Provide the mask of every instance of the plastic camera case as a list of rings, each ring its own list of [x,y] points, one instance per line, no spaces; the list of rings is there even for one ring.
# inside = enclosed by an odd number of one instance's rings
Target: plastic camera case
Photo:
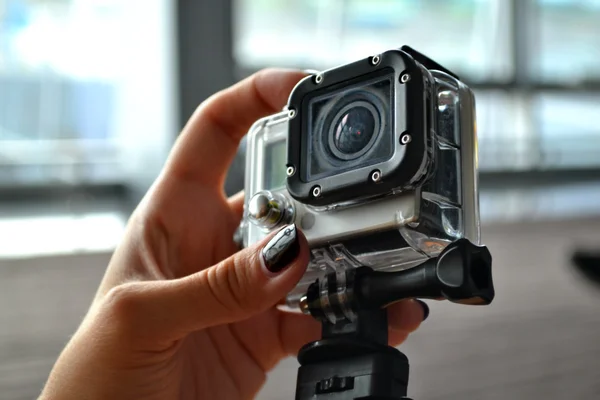
[[[472,91],[452,73],[407,46],[399,50],[393,50],[305,78],[292,90],[286,110],[255,122],[247,136],[245,183],[246,204],[237,238],[245,248],[289,223],[296,223],[308,240],[312,254],[307,272],[297,286],[287,297],[287,305],[295,309],[311,283],[328,272],[337,272],[338,283],[344,281],[344,269],[365,266],[382,271],[393,271],[409,268],[437,255],[450,243],[462,237],[480,245],[475,99]],[[374,133],[369,139],[362,138],[366,148],[351,156],[332,149],[341,132],[331,127],[342,114],[354,107],[360,107]],[[272,214],[258,221],[256,217],[257,198],[263,213]],[[337,288],[343,293],[343,285]]]

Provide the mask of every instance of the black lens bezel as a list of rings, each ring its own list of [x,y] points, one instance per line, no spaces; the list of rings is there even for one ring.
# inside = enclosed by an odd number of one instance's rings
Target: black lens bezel
[[[322,80],[318,83],[314,76],[308,77],[299,82],[290,95],[288,108],[296,111],[296,116],[288,121],[288,166],[293,166],[296,170],[303,167],[303,134],[310,126],[310,121],[306,121],[310,99],[330,93],[358,83],[372,80],[378,76],[384,76],[392,72],[392,121],[390,121],[395,149],[390,160],[308,182],[303,181],[301,173],[295,173],[287,178],[287,189],[291,196],[302,203],[315,206],[322,206],[350,200],[360,197],[383,194],[399,187],[409,185],[420,172],[425,161],[428,136],[425,119],[425,89],[423,73],[419,64],[408,54],[400,50],[391,50],[381,54],[378,64],[373,63],[371,57],[325,71]],[[379,169],[383,178],[377,182],[371,181],[371,173]],[[411,141],[406,144],[401,144],[400,137],[405,134],[411,134]],[[314,197],[312,193],[315,186],[320,186],[320,196]],[[404,83],[400,77],[407,73],[411,78]]]

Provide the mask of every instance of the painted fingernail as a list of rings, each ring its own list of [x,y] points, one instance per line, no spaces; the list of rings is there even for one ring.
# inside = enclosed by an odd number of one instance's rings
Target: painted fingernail
[[[421,300],[417,299],[415,300],[420,304],[423,309],[424,316],[423,317],[423,321],[425,321],[428,317],[430,312],[429,307],[426,303]]]
[[[290,224],[279,231],[267,244],[262,251],[262,255],[265,267],[272,273],[276,273],[281,271],[288,265],[298,256],[300,248],[297,231],[295,224]]]

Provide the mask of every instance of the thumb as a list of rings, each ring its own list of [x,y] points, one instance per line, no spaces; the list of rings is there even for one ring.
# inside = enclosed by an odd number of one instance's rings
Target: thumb
[[[267,310],[277,304],[287,293],[293,289],[306,270],[309,258],[308,245],[304,236],[294,225],[289,225],[260,242],[237,253],[217,264],[190,276],[170,281],[154,282],[144,290],[144,299],[136,302],[140,307],[135,314],[136,325],[165,339],[176,340],[191,332],[214,326],[244,320]]]

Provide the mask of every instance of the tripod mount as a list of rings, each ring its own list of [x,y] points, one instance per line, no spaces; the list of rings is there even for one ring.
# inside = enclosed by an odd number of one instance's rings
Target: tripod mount
[[[489,305],[495,296],[491,270],[492,259],[489,250],[484,246],[477,246],[465,239],[460,239],[448,245],[440,255],[410,269],[397,272],[377,272],[367,267],[353,268],[329,274],[313,283],[301,301],[301,310],[322,322],[322,339],[305,345],[298,354],[299,366],[295,400],[391,400],[406,399],[409,374],[409,363],[407,357],[397,349],[388,345],[388,326],[386,306],[401,299],[414,298],[446,299],[456,303],[472,305]]]

